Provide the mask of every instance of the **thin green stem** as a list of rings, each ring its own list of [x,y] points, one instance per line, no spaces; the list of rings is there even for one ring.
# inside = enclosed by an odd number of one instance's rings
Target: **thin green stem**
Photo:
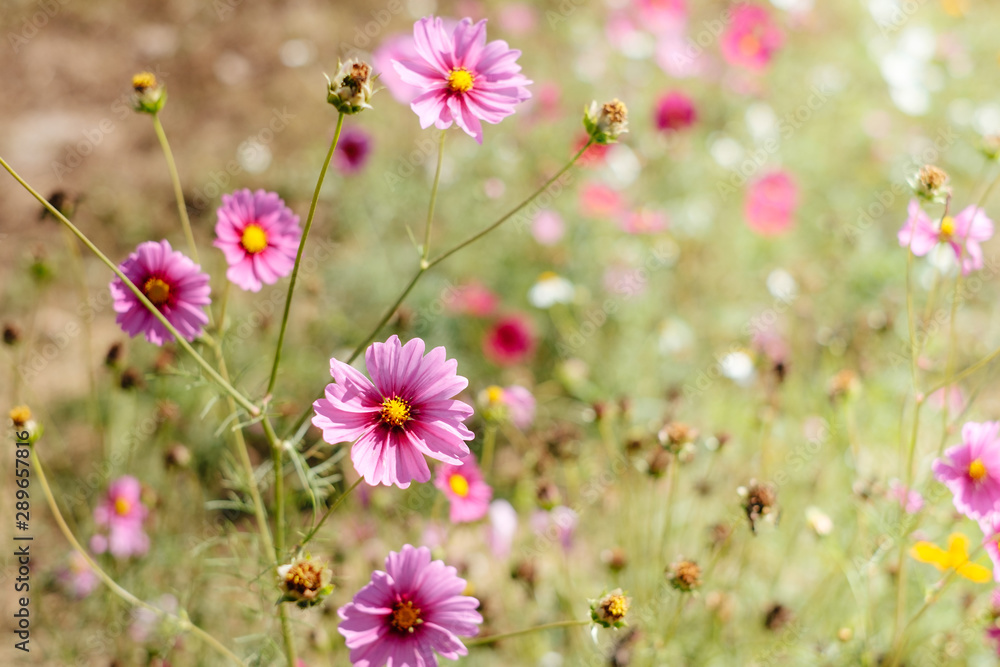
[[[177,624],[181,628],[197,636],[219,653],[234,663],[245,667],[245,663],[214,637],[193,623],[187,618],[174,615],[147,603],[134,595],[115,582],[90,556],[75,537],[65,521],[58,507],[39,459],[34,445],[30,447],[32,463],[36,471],[41,489],[60,531],[78,554],[82,557],[97,577],[117,595],[131,605],[142,607]]]
[[[466,640],[464,643],[467,647],[479,646],[518,636],[529,634],[534,632],[557,628],[588,625],[592,621],[588,620],[569,620],[550,623],[511,632]]]
[[[187,212],[182,188],[177,168],[166,135],[157,113],[152,114],[153,125],[167,162],[171,178],[179,215],[192,258],[196,264],[200,264],[199,257],[190,222]]]
[[[17,174],[1,156],[0,165],[50,212],[75,234],[77,238],[103,262],[114,273],[142,304],[174,337],[178,345],[190,355],[213,381],[234,398],[240,406],[247,410],[251,415],[256,416],[260,414],[259,408],[223,378],[217,372],[190,344],[158,309],[152,304],[141,290],[105,255],[67,218]]]
[[[446,130],[440,130],[437,161],[425,228],[424,242],[421,255],[421,266],[424,266],[427,262],[430,250],[430,235],[439,184],[443,158],[444,142],[446,134]]]
[[[285,539],[285,530],[283,474],[283,443],[277,436],[266,415],[262,421],[264,430],[271,447],[274,475],[276,528],[275,533],[275,550],[276,560],[280,563],[284,557]]]
[[[492,224],[443,253],[428,263],[427,268],[435,266],[455,253],[478,240],[501,225],[525,207],[567,172],[594,142],[591,138],[570,160],[567,164],[533,193],[519,204]]]
[[[335,133],[318,178],[299,245],[289,284],[271,373],[266,392],[267,396],[272,393],[275,385],[294,291],[307,240],[313,221],[319,197],[323,183],[342,131],[345,115],[341,112],[338,117]]]
[[[339,506],[360,484],[364,480],[360,476],[327,510],[316,524],[299,543],[300,546],[303,546],[313,539],[313,538],[328,518]]]

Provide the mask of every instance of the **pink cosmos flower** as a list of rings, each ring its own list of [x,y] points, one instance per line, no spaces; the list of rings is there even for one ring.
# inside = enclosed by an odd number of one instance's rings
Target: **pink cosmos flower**
[[[371,150],[371,138],[368,132],[360,128],[354,127],[348,127],[342,131],[334,157],[334,164],[343,174],[353,174],[362,170],[367,163]]]
[[[71,596],[77,599],[84,599],[97,588],[100,582],[97,576],[81,553],[75,550],[70,553],[67,565],[57,573],[57,578],[65,591]]]
[[[499,302],[499,297],[493,292],[479,282],[470,282],[458,288],[457,293],[452,301],[447,304],[451,312],[479,317],[487,317],[494,312]]]
[[[536,400],[530,391],[522,386],[510,385],[502,390],[501,402],[506,406],[511,422],[519,429],[523,430],[531,426],[535,416]]]
[[[149,548],[149,539],[143,529],[143,523],[149,512],[141,501],[141,486],[138,480],[131,476],[123,476],[111,483],[105,497],[94,510],[94,519],[97,526],[107,531],[107,536],[100,534],[93,537],[90,544],[92,550],[99,554],[108,551],[116,558],[121,559],[145,554]]]
[[[956,385],[952,385],[933,392],[928,398],[928,402],[935,407],[943,410],[946,404],[951,415],[957,415],[962,413],[966,407],[965,395],[960,386]]]
[[[199,336],[209,319],[201,307],[211,304],[209,276],[201,271],[199,266],[180,252],[172,249],[168,241],[141,243],[119,268],[129,279],[182,335],[189,341]],[[131,337],[143,332],[148,341],[158,346],[175,339],[164,325],[149,312],[122,280],[116,277],[110,284],[114,310],[117,314],[116,321]]]
[[[471,19],[465,18],[452,30],[447,29],[441,18],[425,17],[414,25],[414,40],[418,58],[394,60],[393,65],[403,82],[419,87],[422,93],[411,101],[411,107],[418,116],[422,129],[433,125],[442,130],[455,123],[482,144],[482,121],[495,124],[515,112],[515,106],[531,96],[526,86],[532,82],[520,74],[520,66],[515,63],[521,51],[510,49],[505,41],[499,40],[486,43],[486,20],[473,24]]]
[[[772,236],[786,232],[793,225],[795,211],[798,205],[799,190],[791,174],[783,170],[777,170],[765,174],[749,184],[744,209],[745,216],[750,228],[762,236]]]
[[[661,96],[657,101],[654,116],[656,126],[658,130],[668,133],[685,129],[693,125],[697,120],[698,115],[692,99],[680,91],[671,91]]]
[[[752,5],[742,5],[733,10],[730,25],[721,37],[721,47],[724,58],[731,64],[753,70],[761,70],[768,64],[777,50],[783,45],[784,35],[771,19],[767,11],[763,7]]]
[[[591,218],[612,218],[624,211],[624,202],[621,195],[617,190],[602,184],[591,183],[586,185],[581,189],[579,197],[581,213]]]
[[[390,552],[385,561],[385,571],[373,571],[370,582],[354,596],[353,601],[337,610],[342,620],[337,630],[345,637],[352,664],[358,667],[381,667],[388,664],[392,667],[438,667],[436,652],[453,661],[469,652],[458,636],[475,636],[483,619],[477,609],[480,603],[476,598],[462,594],[466,587],[466,581],[458,576],[456,569],[438,560],[432,562],[430,550],[426,547],[416,548],[407,544],[398,552]]]
[[[590,145],[578,159],[577,163],[580,167],[589,168],[595,168],[604,166],[606,164],[607,154],[611,146],[608,144],[599,144],[595,143]],[[590,140],[590,135],[585,132],[578,137],[573,148],[573,154],[579,152]]]
[[[637,235],[646,234],[654,234],[665,230],[670,223],[667,214],[662,211],[642,207],[626,213],[618,218],[618,223],[621,230],[629,234]]]
[[[1000,422],[988,422],[982,423],[968,422],[963,426],[962,435],[963,444],[947,449],[945,455],[947,460],[937,459],[932,465],[935,476],[952,491],[954,505],[958,511],[975,520],[983,519],[1000,508],[1000,441],[998,437]]]
[[[403,81],[393,66],[393,61],[401,61],[418,60],[418,56],[412,33],[400,33],[388,37],[372,54],[373,70],[379,73],[378,83],[382,84],[398,102],[408,105],[421,93],[421,89]]]
[[[523,35],[534,31],[537,26],[538,20],[538,10],[531,5],[526,3],[514,3],[502,6],[499,10],[499,16],[498,18],[501,28],[513,35]]]
[[[543,209],[536,214],[532,220],[531,229],[532,235],[539,244],[546,246],[551,246],[557,244],[563,237],[565,233],[565,224],[562,217],[556,212],[549,209]]]
[[[961,261],[963,274],[983,268],[983,255],[979,243],[991,239],[994,231],[993,223],[983,209],[972,206],[968,206],[955,216],[944,216],[939,225],[935,224],[923,210],[918,200],[913,198],[908,205],[908,219],[897,235],[901,247],[909,247],[915,256],[924,256],[939,243],[946,243],[952,248],[957,259]]]
[[[430,480],[430,472],[424,456],[455,465],[461,465],[462,457],[470,452],[464,441],[472,440],[475,435],[462,423],[473,414],[473,409],[464,402],[450,399],[467,387],[467,379],[456,374],[457,360],[447,360],[444,347],[436,347],[424,357],[425,343],[417,337],[403,346],[394,334],[384,343],[373,343],[366,352],[366,365],[372,381],[350,366],[336,359],[330,359],[331,373],[335,382],[326,386],[326,398],[315,401],[313,424],[322,430],[324,440],[331,444],[354,441],[351,456],[355,469],[369,485],[395,485],[406,489],[412,480],[423,482]]]
[[[486,541],[497,559],[504,559],[510,555],[518,524],[517,512],[507,500],[499,499],[491,503],[488,511],[490,524],[486,532]]]
[[[223,205],[217,210],[216,239],[212,245],[222,250],[228,263],[227,278],[242,289],[254,292],[260,291],[262,284],[272,284],[291,273],[302,232],[298,224],[298,218],[275,193],[258,190],[254,192],[244,189],[222,197]]]
[[[498,365],[515,365],[528,359],[534,350],[535,344],[534,335],[530,324],[527,319],[516,315],[503,318],[495,323],[487,333],[483,341],[483,353],[492,362]]]
[[[484,480],[473,454],[462,457],[462,462],[459,466],[445,464],[439,467],[435,479],[435,486],[445,494],[450,504],[449,518],[452,523],[475,522],[486,515],[493,492],[491,487]]]
[[[892,479],[889,485],[889,496],[897,501],[907,514],[914,514],[918,512],[922,509],[924,501],[920,493],[915,490],[909,489],[901,482],[897,479]]]
[[[576,528],[579,522],[579,516],[575,511],[568,507],[560,505],[555,507],[550,511],[539,510],[534,513],[531,519],[532,528],[539,536],[553,541],[557,541],[566,552],[572,548]]]

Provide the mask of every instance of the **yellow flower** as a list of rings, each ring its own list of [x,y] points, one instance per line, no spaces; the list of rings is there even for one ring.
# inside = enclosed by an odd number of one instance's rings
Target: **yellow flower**
[[[968,549],[969,539],[964,534],[954,533],[949,536],[947,552],[931,542],[922,541],[915,544],[910,552],[911,557],[921,562],[934,565],[938,570],[945,571],[955,569],[960,576],[977,583],[986,583],[992,579],[992,572],[987,568],[969,561]]]

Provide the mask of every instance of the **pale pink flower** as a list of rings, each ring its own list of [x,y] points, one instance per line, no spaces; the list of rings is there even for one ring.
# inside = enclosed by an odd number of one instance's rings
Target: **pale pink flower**
[[[621,194],[616,190],[606,185],[595,183],[589,183],[580,190],[579,200],[581,213],[587,217],[596,218],[614,218],[623,212],[625,206]]]
[[[273,284],[292,271],[302,233],[298,223],[299,219],[276,193],[259,190],[252,192],[247,188],[222,196],[223,205],[217,210],[216,239],[212,245],[222,250],[228,263],[227,278],[242,289],[254,292],[260,291],[263,284]]]
[[[1000,510],[1000,437],[1000,422],[975,423],[967,421],[962,430],[962,444],[945,450],[945,459],[936,459],[932,466],[935,476],[952,491],[954,505],[958,511],[975,520],[980,520]]]
[[[512,3],[501,6],[499,10],[498,21],[502,29],[513,35],[520,36],[533,32],[537,28],[538,18],[538,10],[530,4],[524,3]]]
[[[88,563],[85,557],[79,552],[75,550],[69,554],[67,565],[58,572],[57,577],[62,587],[69,595],[77,599],[84,599],[98,587],[100,581]]]
[[[790,173],[782,169],[766,173],[749,184],[744,208],[744,212],[747,222],[751,229],[763,236],[771,236],[781,234],[789,230],[794,222],[794,217],[799,201],[799,189]]]
[[[576,529],[579,522],[579,515],[569,507],[558,505],[549,511],[539,510],[532,515],[531,524],[534,531],[538,536],[558,542],[565,551],[569,551],[572,547]]]
[[[405,82],[397,72],[392,61],[407,61],[419,59],[416,49],[412,33],[399,33],[391,36],[384,40],[372,55],[373,70],[379,74],[378,83],[384,86],[397,101],[408,105],[422,92],[421,88]]]
[[[455,123],[481,144],[483,136],[481,121],[495,124],[515,112],[515,106],[531,97],[526,86],[533,82],[523,76],[516,61],[521,51],[510,49],[502,39],[486,43],[486,20],[474,24],[470,18],[463,19],[453,30],[447,29],[441,18],[425,17],[414,25],[414,40],[418,58],[392,61],[396,71],[404,82],[419,87],[423,92],[411,101],[411,107],[417,115],[423,128],[434,125],[439,129],[446,129]]]
[[[501,403],[506,407],[508,415],[512,423],[519,429],[524,430],[531,426],[534,420],[536,407],[536,399],[528,389],[518,385],[510,385],[502,389]]]
[[[211,303],[210,295],[209,276],[200,270],[200,266],[178,251],[173,250],[167,240],[141,243],[119,268],[184,338],[190,341],[200,335],[209,318],[202,308]],[[158,346],[174,340],[174,336],[139,300],[120,278],[116,277],[110,284],[114,310],[117,314],[116,321],[131,337],[143,332],[148,341]]]
[[[908,219],[897,235],[900,246],[909,247],[915,256],[924,256],[940,243],[950,245],[957,259],[961,261],[962,271],[966,275],[983,267],[983,253],[979,244],[990,239],[994,232],[993,223],[983,209],[970,205],[953,217],[945,215],[937,225],[924,211],[917,199],[912,199],[908,206]]]
[[[435,479],[435,485],[448,498],[450,507],[449,518],[452,523],[476,522],[486,515],[493,493],[492,489],[484,480],[474,455],[470,453],[462,458],[461,464],[457,465],[446,464],[439,467]]]
[[[457,314],[463,314],[481,318],[489,316],[494,313],[499,302],[499,297],[492,291],[480,283],[474,281],[459,287],[451,300],[446,303],[450,311]]]
[[[115,558],[122,559],[145,554],[149,548],[149,539],[143,529],[143,524],[148,514],[148,509],[141,502],[141,486],[138,480],[131,476],[122,476],[111,483],[105,496],[94,510],[94,521],[98,528],[104,530],[107,534],[97,534],[91,540],[91,549],[96,553],[110,552]]]
[[[947,400],[948,411],[952,415],[959,415],[966,409],[966,401],[964,393],[959,385],[950,385],[952,386],[940,389],[932,393],[928,398],[928,402],[933,406],[939,409],[944,409]]]
[[[557,244],[563,237],[565,233],[565,224],[562,217],[556,212],[550,209],[543,209],[536,214],[532,222],[531,230],[533,236],[538,243],[545,246],[551,246]]]
[[[730,25],[721,36],[721,47],[723,56],[731,64],[754,70],[760,70],[767,66],[776,51],[784,44],[784,36],[764,8],[754,5],[739,5],[732,13]]]
[[[494,555],[498,559],[505,559],[510,555],[518,524],[517,512],[507,500],[497,499],[490,504],[488,512],[490,522],[486,534],[486,541]]]
[[[995,582],[1000,582],[1000,514],[994,512],[979,522],[980,527],[984,534],[982,543],[993,564],[994,578]]]
[[[641,207],[624,214],[618,218],[619,226],[625,233],[637,235],[658,233],[665,230],[669,224],[669,219],[666,213],[660,210]]]
[[[352,665],[359,667],[438,667],[436,652],[447,659],[454,660],[469,653],[458,636],[475,636],[483,619],[477,609],[480,603],[475,597],[463,595],[467,582],[457,576],[456,569],[438,560],[432,562],[430,549],[426,547],[416,548],[408,544],[399,552],[390,552],[385,561],[385,571],[373,571],[370,582],[357,592],[352,601],[338,610],[341,621],[338,630],[345,638]]]
[[[897,501],[907,514],[914,514],[918,512],[922,509],[924,503],[922,495],[917,490],[909,489],[897,479],[892,479],[889,485],[889,495]]]
[[[475,437],[463,422],[474,413],[470,406],[452,398],[468,386],[466,378],[457,375],[457,360],[447,360],[444,347],[436,347],[424,357],[425,345],[421,339],[415,338],[403,346],[394,334],[384,343],[374,343],[368,348],[365,358],[371,381],[354,368],[336,359],[329,360],[334,383],[327,385],[324,399],[315,401],[313,424],[322,430],[324,440],[331,444],[354,442],[350,455],[355,469],[369,485],[395,485],[406,489],[412,480],[427,482],[431,475],[424,456],[458,466],[469,450],[465,442]]]

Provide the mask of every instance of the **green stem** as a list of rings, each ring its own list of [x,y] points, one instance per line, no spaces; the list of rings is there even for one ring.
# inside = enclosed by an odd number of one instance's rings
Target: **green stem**
[[[183,229],[192,259],[196,264],[200,264],[198,253],[186,207],[178,172],[166,135],[159,118],[158,114],[154,113],[152,117],[154,128],[167,162],[172,182],[175,197]]]
[[[468,647],[479,646],[514,637],[528,634],[539,631],[557,628],[587,625],[592,622],[589,620],[569,620],[550,623],[515,631],[468,640],[463,643]]]
[[[267,396],[271,394],[275,386],[294,291],[306,243],[313,221],[319,197],[324,180],[340,137],[344,121],[345,114],[341,112],[338,117],[335,133],[318,178],[301,238],[291,276],[287,294],[271,373],[266,392]]]
[[[35,468],[41,488],[59,529],[77,553],[81,555],[96,576],[117,595],[131,605],[142,607],[177,624],[181,628],[197,636],[219,653],[234,663],[245,667],[245,663],[214,637],[193,623],[188,618],[176,616],[143,601],[119,585],[96,564],[72,533],[65,521],[57,505],[33,444],[31,450],[31,460]]]
[[[504,215],[492,224],[443,253],[428,263],[427,268],[433,267],[455,253],[478,240],[501,225],[525,207],[570,169],[583,154],[593,143],[593,139],[590,139],[570,160],[567,164],[533,193],[513,209]]]
[[[138,287],[106,256],[67,218],[17,174],[1,156],[0,165],[50,212],[75,234],[77,238],[107,266],[111,269],[114,273],[142,304],[174,337],[179,346],[185,350],[202,368],[206,374],[253,416],[260,415],[260,409],[218,374],[212,366],[201,356],[156,307],[152,304]]]
[[[322,526],[326,520],[339,506],[360,484],[364,480],[360,476],[327,510],[316,524],[300,542],[300,546],[304,546],[312,539]]]
[[[283,443],[278,438],[269,420],[266,416],[262,421],[264,430],[270,444],[274,469],[276,530],[275,531],[275,553],[277,562],[281,563],[284,556],[285,538],[284,496],[283,479]]]

